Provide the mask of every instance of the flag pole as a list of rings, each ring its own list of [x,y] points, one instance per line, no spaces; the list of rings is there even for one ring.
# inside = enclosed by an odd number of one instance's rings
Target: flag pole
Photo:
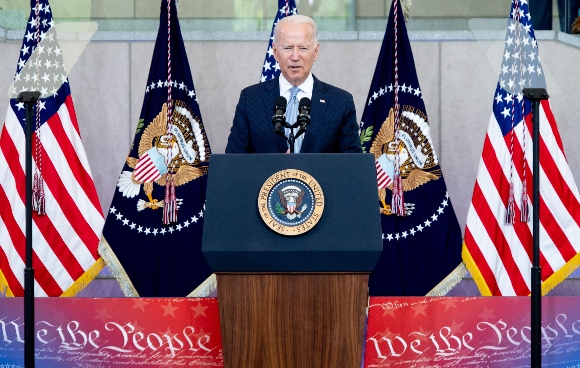
[[[24,272],[25,291],[24,296],[24,326],[25,350],[24,359],[26,368],[34,368],[34,270],[32,264],[32,159],[32,121],[33,108],[40,96],[40,92],[21,92],[16,99],[26,105],[26,132],[25,163],[26,187],[26,225],[25,229],[26,233],[26,266]]]
[[[541,368],[541,279],[539,229],[540,186],[539,149],[540,145],[539,120],[539,105],[541,100],[545,100],[549,98],[547,91],[543,88],[527,88],[523,89],[524,97],[532,102],[533,143],[533,261],[531,273],[531,368]]]

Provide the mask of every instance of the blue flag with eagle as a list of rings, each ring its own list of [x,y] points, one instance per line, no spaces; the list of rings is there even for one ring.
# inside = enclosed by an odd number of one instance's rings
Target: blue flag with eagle
[[[99,249],[100,253],[119,282],[126,296],[156,297],[161,296],[187,296],[212,273],[201,252],[201,246],[208,164],[211,153],[201,116],[189,65],[180,29],[174,0],[162,0],[160,25],[154,50],[141,113],[133,143],[119,178],[112,203],[107,216]],[[175,206],[169,220],[163,216],[168,203]]]
[[[461,261],[462,236],[461,231],[448,194],[437,155],[430,134],[430,128],[410,46],[400,1],[394,0],[392,6],[387,27],[361,122],[361,141],[364,151],[374,154],[377,171],[378,193],[377,203],[380,211],[383,233],[383,253],[369,279],[369,293],[373,296],[443,295],[463,277],[465,269]],[[398,204],[403,211],[404,216],[397,215],[395,208]],[[397,194],[397,176],[399,189]]]
[[[269,42],[261,74],[260,82],[264,82],[268,80],[273,79],[279,76],[280,72],[279,63],[274,59],[272,45],[274,37],[274,30],[277,23],[284,17],[297,14],[297,8],[294,0],[278,0],[278,11],[273,23]]]

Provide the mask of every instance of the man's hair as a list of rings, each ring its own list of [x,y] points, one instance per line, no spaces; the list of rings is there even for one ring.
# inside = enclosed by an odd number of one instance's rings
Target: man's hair
[[[287,16],[281,19],[276,25],[274,31],[274,37],[273,42],[275,43],[279,38],[280,34],[280,27],[278,26],[289,23],[294,24],[307,24],[311,26],[313,34],[314,44],[318,44],[318,29],[316,24],[313,19],[307,16],[303,15],[293,15],[291,16]]]

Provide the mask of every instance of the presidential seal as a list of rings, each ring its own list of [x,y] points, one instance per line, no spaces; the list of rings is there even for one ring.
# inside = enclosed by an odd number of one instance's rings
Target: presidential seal
[[[279,234],[291,236],[303,234],[313,228],[320,220],[324,207],[324,197],[321,187],[313,177],[302,171],[294,169],[288,169],[277,172],[268,178],[260,189],[258,200],[258,209],[263,220],[268,227]]]

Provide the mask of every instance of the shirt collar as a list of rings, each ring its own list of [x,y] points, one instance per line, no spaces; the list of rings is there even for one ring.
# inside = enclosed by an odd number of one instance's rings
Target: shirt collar
[[[306,80],[302,84],[298,86],[302,92],[312,97],[313,87],[313,76],[311,71]],[[279,80],[280,96],[285,94],[294,86],[286,80],[282,74],[280,74]]]

